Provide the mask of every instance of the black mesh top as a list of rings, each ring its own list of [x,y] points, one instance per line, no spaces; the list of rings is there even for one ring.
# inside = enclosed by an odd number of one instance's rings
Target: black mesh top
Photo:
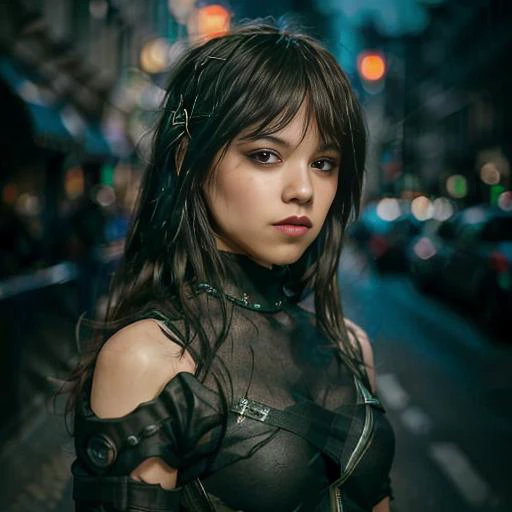
[[[347,510],[368,510],[391,492],[388,477],[394,453],[394,436],[381,404],[368,390],[368,384],[356,378],[342,361],[338,353],[316,328],[314,315],[287,300],[283,290],[287,275],[286,267],[265,268],[244,256],[222,252],[222,256],[231,275],[223,291],[229,300],[231,325],[228,337],[217,353],[211,375],[207,375],[203,385],[211,389],[217,388],[219,376],[228,372],[232,387],[227,429],[219,451],[201,476],[204,488],[231,508],[247,512],[328,511],[335,500],[340,500]],[[204,282],[197,297],[197,304],[206,329],[218,329],[219,307],[218,292]],[[168,325],[173,331],[180,331],[179,321]],[[180,474],[187,479],[187,470]]]
[[[73,465],[75,501],[80,512],[115,510],[106,507],[108,484],[113,486],[108,500],[118,501],[128,487],[135,497],[142,487],[123,479],[147,457],[156,456],[178,469],[178,486],[185,486],[199,477],[217,511],[270,512],[371,512],[373,506],[391,493],[388,477],[394,453],[394,435],[379,400],[369,392],[367,379],[357,379],[343,362],[339,350],[325,339],[315,325],[315,316],[288,300],[283,290],[288,275],[285,267],[266,268],[241,255],[221,253],[231,275],[222,291],[213,289],[208,283],[200,284],[192,304],[196,305],[209,340],[220,325],[220,292],[228,298],[230,323],[227,339],[221,346],[204,378],[182,372],[172,379],[154,400],[141,404],[126,416],[114,419],[99,419],[89,407],[90,382],[86,385],[75,410],[75,444],[77,459]],[[142,316],[158,319],[179,338],[185,329],[180,320],[169,320],[154,308]],[[178,510],[164,505],[156,507],[157,493],[165,503],[173,496],[151,488],[155,497],[142,498],[144,510]],[[198,358],[199,346],[194,340],[188,348],[193,357]]]

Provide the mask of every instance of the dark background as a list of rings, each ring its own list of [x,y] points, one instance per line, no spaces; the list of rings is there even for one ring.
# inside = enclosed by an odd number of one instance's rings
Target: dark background
[[[282,0],[197,2],[187,0],[6,0],[0,4],[0,462],[0,511],[61,512],[71,510],[69,465],[73,458],[71,439],[64,429],[62,397],[52,404],[52,397],[77,360],[76,324],[80,315],[101,316],[108,279],[122,253],[123,241],[148,151],[151,130],[163,93],[166,73],[185,46],[242,19],[271,15],[281,23],[292,20],[323,41],[346,70],[366,111],[370,140],[362,219],[350,229],[339,275],[346,316],[360,324],[369,334],[374,347],[379,391],[397,435],[397,453],[393,470],[394,512],[512,511],[511,469],[512,449],[512,352],[510,328],[512,275],[512,197],[510,179],[512,101],[511,96],[512,4],[505,0]],[[361,62],[366,55],[385,65],[382,76],[370,77]]]

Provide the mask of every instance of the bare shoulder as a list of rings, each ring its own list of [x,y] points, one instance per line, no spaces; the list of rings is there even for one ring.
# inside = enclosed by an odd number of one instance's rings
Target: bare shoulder
[[[346,318],[344,319],[348,332],[350,341],[356,348],[360,348],[373,392],[376,392],[376,382],[373,349],[368,335],[365,330],[354,322]]]
[[[172,378],[181,371],[195,372],[195,365],[189,353],[182,355],[181,347],[166,336],[162,331],[161,325],[156,320],[145,319],[130,324],[117,332],[106,341],[98,355],[94,371],[91,395],[91,407],[99,417],[110,418],[125,415],[134,409],[141,403],[155,398]]]

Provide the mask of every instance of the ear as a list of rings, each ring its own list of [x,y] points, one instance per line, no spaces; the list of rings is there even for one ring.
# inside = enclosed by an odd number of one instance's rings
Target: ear
[[[175,161],[176,171],[178,175],[179,175],[188,147],[189,140],[187,136],[183,135],[178,143],[175,154]]]

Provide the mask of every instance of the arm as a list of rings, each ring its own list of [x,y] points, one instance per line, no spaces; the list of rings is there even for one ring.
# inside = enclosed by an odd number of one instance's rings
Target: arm
[[[190,356],[186,353],[181,357],[181,347],[168,339],[154,320],[142,320],[126,327],[110,338],[101,349],[95,366],[90,397],[90,408],[100,423],[96,427],[101,434],[104,424],[108,429],[109,419],[136,425],[136,410],[140,404],[147,403],[158,396],[164,387],[180,372],[194,373],[195,366]],[[106,485],[113,489],[130,485],[128,496],[135,495],[145,503],[179,501],[178,491],[170,491],[176,487],[177,470],[158,457],[147,457],[125,473],[112,475],[110,471],[94,475],[88,472],[83,460],[84,453],[81,449],[75,466],[75,484],[79,502],[77,510],[83,511],[96,510],[92,501],[82,503],[81,498],[90,494],[97,495],[95,490]],[[84,446],[93,431],[84,430],[82,421],[75,437],[80,446]],[[111,499],[105,499],[105,510],[118,510],[106,505]],[[103,496],[94,500],[103,503]],[[131,504],[129,497],[126,506]]]
[[[371,388],[372,393],[376,393],[376,378],[375,373],[373,351],[368,335],[363,329],[353,322],[345,318],[346,327],[352,329],[348,331],[350,340],[355,347],[359,347],[362,354]],[[354,332],[357,338],[355,338],[351,330]]]
[[[346,325],[352,329],[357,337],[357,341],[351,332],[349,330],[349,335],[350,339],[353,344],[358,343],[361,350],[371,388],[372,393],[376,394],[376,378],[374,362],[373,349],[367,333],[360,327],[356,324],[346,318],[345,321]],[[386,497],[373,507],[372,512],[390,512],[390,501],[389,497]]]
[[[371,512],[390,512],[390,501],[389,497],[386,497],[376,505],[373,507],[373,511]]]
[[[156,321],[148,319],[139,321],[124,328],[109,339],[101,349],[96,365],[91,393],[91,408],[100,418],[112,418],[124,416],[136,408],[139,404],[155,398],[167,383],[180,371],[194,372],[195,368],[194,362],[187,352],[180,358],[181,347],[167,338],[161,331]],[[158,458],[148,458],[131,472],[131,477],[139,481],[154,484],[159,484],[166,489],[172,489],[176,486],[177,471]]]

